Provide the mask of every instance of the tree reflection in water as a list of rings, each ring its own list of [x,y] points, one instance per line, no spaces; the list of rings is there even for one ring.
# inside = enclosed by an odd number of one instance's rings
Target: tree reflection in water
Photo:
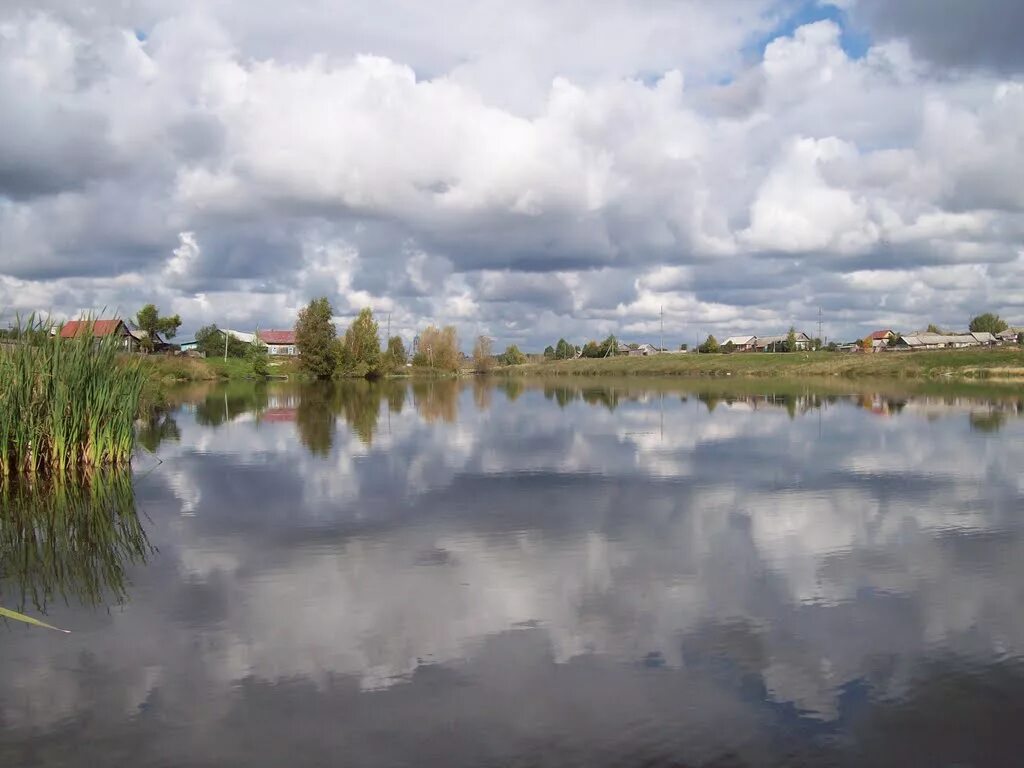
[[[10,483],[0,488],[0,498],[4,512],[0,517],[0,603],[21,610],[30,606],[43,613],[56,598],[67,602],[75,599],[88,606],[108,601],[120,603],[127,599],[126,574],[129,565],[145,562],[152,550],[136,511],[130,472],[109,470],[92,473],[78,482],[44,483]]]

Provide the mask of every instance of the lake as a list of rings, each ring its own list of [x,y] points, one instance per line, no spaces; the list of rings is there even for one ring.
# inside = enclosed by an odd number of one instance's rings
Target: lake
[[[0,541],[0,604],[44,617],[73,634],[0,623],[0,766],[535,766],[1018,765],[1024,748],[1024,396],[832,383],[499,380],[306,384],[242,384],[181,390],[173,409],[143,425],[131,476],[98,477],[78,490],[21,489],[5,496]]]

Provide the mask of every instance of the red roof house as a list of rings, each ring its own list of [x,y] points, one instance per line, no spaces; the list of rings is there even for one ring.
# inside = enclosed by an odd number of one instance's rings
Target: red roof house
[[[264,330],[257,332],[257,336],[260,341],[268,347],[269,354],[274,355],[295,355],[297,352],[294,330]]]
[[[123,321],[119,319],[89,321],[85,320],[74,320],[66,322],[60,329],[60,338],[74,338],[87,334],[91,326],[92,336],[98,340],[112,335],[120,338],[122,347],[130,351],[135,351],[138,346],[138,340],[131,332]]]
[[[872,341],[883,341],[889,339],[895,335],[894,331],[890,330],[881,330],[870,333],[870,337]]]

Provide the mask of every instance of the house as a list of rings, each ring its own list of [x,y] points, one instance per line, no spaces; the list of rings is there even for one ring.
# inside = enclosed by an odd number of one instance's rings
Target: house
[[[871,351],[876,352],[881,351],[889,346],[897,337],[896,333],[890,329],[886,329],[873,332],[867,336],[871,343]]]
[[[788,337],[788,333],[784,335],[779,335],[759,337],[755,337],[754,350],[760,352],[780,352],[785,351]],[[804,351],[810,349],[813,345],[812,339],[806,334],[798,331],[795,335],[795,351]]]
[[[996,335],[997,339],[1002,343],[1016,343],[1018,336],[1024,329],[1012,327],[1009,327]]]
[[[733,336],[726,339],[720,346],[724,348],[728,347],[733,351],[745,352],[754,350],[757,339],[757,337],[750,335],[745,336]]]
[[[184,353],[193,353],[198,351],[198,342],[194,339],[190,340],[181,342],[179,346],[181,351]]]
[[[61,338],[74,338],[87,334],[91,328],[92,336],[96,339],[102,339],[112,336],[116,337],[120,346],[127,351],[133,352],[138,350],[140,341],[138,337],[133,334],[123,320],[117,319],[107,320],[71,320],[61,326],[59,332]]]
[[[291,356],[297,354],[297,348],[294,330],[266,330],[264,331],[258,331],[256,335],[260,342],[267,346],[269,355],[282,355]]]
[[[908,348],[913,351],[933,349],[960,348],[976,346],[982,343],[971,334],[940,334],[924,332],[923,333],[909,334],[901,337],[889,345],[895,348]]]
[[[971,332],[971,336],[977,341],[979,345],[990,346],[994,346],[999,343],[999,339],[994,335],[988,332]]]
[[[150,349],[150,351],[160,351],[168,348],[170,344],[158,334],[154,334],[152,346],[148,344],[149,335],[148,331],[141,329],[134,323],[129,320],[125,323],[129,333],[134,337],[139,347],[145,349]]]
[[[637,346],[642,356],[647,356],[659,354],[666,351],[648,343],[644,343]]]

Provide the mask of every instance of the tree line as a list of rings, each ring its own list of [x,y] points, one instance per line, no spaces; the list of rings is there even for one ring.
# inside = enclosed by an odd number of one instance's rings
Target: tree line
[[[401,337],[397,335],[388,338],[385,349],[381,349],[379,326],[370,308],[362,309],[340,338],[333,320],[334,312],[327,298],[321,297],[312,301],[300,311],[295,328],[300,367],[307,373],[317,378],[327,379],[335,376],[377,378],[391,374],[405,367],[409,361],[409,354]],[[411,361],[413,365],[448,372],[458,371],[461,362],[456,329],[451,325],[441,328],[430,325],[419,334],[419,345]]]

